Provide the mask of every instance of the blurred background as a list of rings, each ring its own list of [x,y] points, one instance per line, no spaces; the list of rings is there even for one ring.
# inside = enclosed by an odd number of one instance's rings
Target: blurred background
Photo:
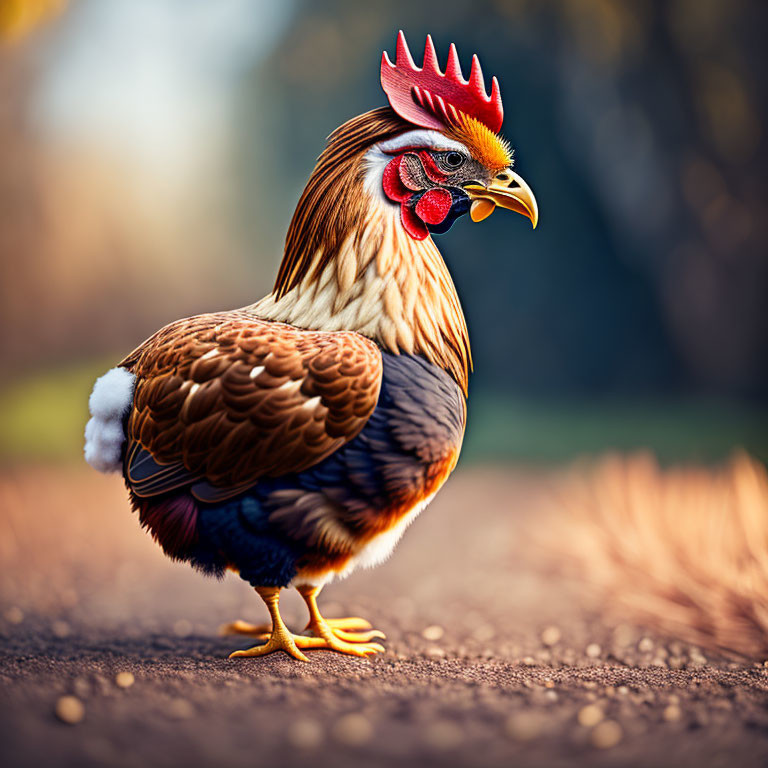
[[[517,168],[538,195],[542,221],[534,233],[522,219],[496,215],[479,227],[464,219],[439,240],[468,316],[475,363],[466,459],[560,460],[608,449],[650,448],[663,459],[718,460],[740,445],[768,459],[768,191],[766,135],[768,60],[763,36],[768,5],[742,0],[480,0],[475,3],[225,0],[1,0],[0,19],[0,457],[78,459],[90,382],[160,326],[181,316],[244,305],[268,292],[279,263],[287,223],[326,136],[345,119],[385,102],[378,81],[379,51],[392,50],[400,26],[418,52],[428,31],[443,55],[454,40],[465,64],[479,50],[486,74],[499,76],[505,104],[504,132],[515,147]]]
[[[389,756],[384,765],[463,741],[467,764],[510,764],[546,765],[596,764],[586,745],[610,749],[621,738],[627,765],[766,764],[768,753],[764,660],[768,657],[768,105],[768,3],[757,0],[386,0],[0,0],[0,656],[6,696],[0,696],[0,748],[12,755],[2,764],[133,765],[174,764],[223,764],[254,766],[254,755],[275,755],[270,764],[307,766],[306,729],[293,731],[296,700],[317,702],[315,748],[353,706],[371,720],[369,753]],[[221,585],[167,560],[131,516],[121,479],[95,474],[81,458],[88,397],[95,379],[161,326],[180,317],[249,304],[270,291],[294,206],[329,133],[346,119],[386,103],[379,84],[380,53],[394,50],[397,30],[403,28],[418,61],[428,31],[444,64],[450,42],[456,42],[465,70],[477,50],[487,76],[499,77],[516,165],[539,199],[540,226],[501,212],[477,226],[466,217],[438,240],[465,307],[474,353],[467,437],[457,476],[409,531],[389,564],[325,589],[322,602],[331,616],[360,613],[387,631],[387,659],[370,676],[325,657],[325,677],[297,673],[278,653],[263,666],[235,667],[222,661],[233,641],[215,637],[220,622],[266,619],[248,585],[231,575]],[[81,702],[64,722],[83,721],[79,731],[63,731],[53,714],[57,696]],[[302,602],[290,592],[282,603],[289,626],[304,620]],[[454,673],[476,692],[462,705],[445,685]],[[129,669],[130,694],[111,679]],[[520,761],[521,740],[538,760]],[[412,693],[426,708],[404,706]]]

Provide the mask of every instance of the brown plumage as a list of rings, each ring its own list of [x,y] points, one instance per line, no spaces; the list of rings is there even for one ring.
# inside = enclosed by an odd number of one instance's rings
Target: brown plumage
[[[375,345],[358,334],[305,331],[278,323],[261,321],[244,312],[223,312],[176,321],[158,332],[125,359],[122,365],[138,377],[131,414],[127,423],[128,453],[135,442],[151,453],[158,463],[172,465],[180,461],[190,475],[206,478],[213,486],[238,488],[252,484],[260,477],[297,472],[320,461],[359,433],[375,408],[381,380],[381,354]]]

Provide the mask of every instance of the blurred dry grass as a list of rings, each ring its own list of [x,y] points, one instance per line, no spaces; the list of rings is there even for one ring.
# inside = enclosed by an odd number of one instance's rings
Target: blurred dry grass
[[[660,469],[654,459],[646,455],[604,458],[587,472],[583,466],[570,472],[561,486],[557,541],[546,545],[563,567],[572,567],[595,588],[609,612],[616,610],[629,620],[702,647],[755,658],[768,657],[768,477],[764,466],[744,454],[737,454],[725,467]]]

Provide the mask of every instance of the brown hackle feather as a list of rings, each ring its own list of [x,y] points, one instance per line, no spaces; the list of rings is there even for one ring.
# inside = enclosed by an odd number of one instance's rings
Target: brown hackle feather
[[[539,543],[558,565],[581,576],[595,589],[597,597],[621,618],[711,650],[757,659],[768,658],[768,477],[764,465],[741,452],[721,468],[677,468],[662,470],[651,456],[608,457],[586,472],[583,466],[568,476],[560,489],[558,511]]]
[[[321,154],[297,205],[287,232],[284,256],[272,291],[278,299],[299,284],[312,267],[317,275],[336,256],[341,245],[349,232],[358,231],[365,217],[367,202],[361,192],[364,170],[360,161],[367,150],[375,143],[387,140],[414,127],[400,118],[389,106],[369,111],[346,122],[330,135],[326,147]]]

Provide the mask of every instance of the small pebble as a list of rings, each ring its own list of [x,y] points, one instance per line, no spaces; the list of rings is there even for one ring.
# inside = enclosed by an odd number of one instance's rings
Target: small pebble
[[[295,747],[299,749],[309,750],[317,748],[322,743],[323,737],[323,730],[321,726],[317,721],[310,719],[300,719],[290,724],[287,736],[290,743]]]
[[[621,624],[614,629],[613,636],[614,642],[620,647],[628,647],[634,643],[636,638],[636,632],[634,628],[627,625]]]
[[[601,648],[599,644],[595,643],[590,643],[586,648],[586,655],[590,658],[598,658],[601,653]]]
[[[671,704],[665,708],[663,714],[664,720],[671,722],[675,722],[681,719],[682,713],[680,707],[674,704]]]
[[[455,749],[462,741],[462,734],[458,727],[454,724],[444,721],[441,721],[430,724],[424,732],[424,739],[426,744],[434,749],[443,750],[448,750]]]
[[[130,687],[134,684],[135,680],[133,673],[127,671],[123,671],[118,673],[115,677],[115,684],[120,688],[126,689]]]
[[[561,633],[559,628],[555,626],[549,626],[542,631],[541,640],[544,645],[550,647],[555,645],[561,640]]]
[[[592,704],[584,707],[578,712],[578,720],[579,724],[585,727],[594,727],[604,719],[604,714],[602,709],[596,705]]]
[[[544,699],[549,703],[555,703],[558,699],[558,695],[556,691],[552,690],[547,690],[544,694]]]
[[[437,641],[441,639],[444,634],[444,630],[442,626],[436,625],[430,625],[425,628],[422,632],[422,637],[427,640],[432,641]]]
[[[707,663],[707,659],[704,655],[697,651],[692,651],[690,655],[690,665],[696,667],[703,666]]]
[[[194,706],[187,699],[178,698],[171,701],[168,708],[168,713],[172,718],[180,720],[191,719],[195,714]]]
[[[628,687],[624,685],[620,685],[616,690],[618,694],[623,696],[628,695],[630,691]]]
[[[648,653],[654,650],[654,644],[652,640],[647,637],[643,637],[638,643],[638,648],[639,652]]]
[[[523,665],[528,666],[535,666],[536,663],[534,658],[530,656],[525,656],[521,661]]]
[[[62,722],[72,725],[79,723],[83,720],[85,713],[85,708],[81,700],[74,696],[68,695],[58,699],[55,708],[55,714]]]
[[[544,683],[544,687],[548,689],[551,689],[555,687],[555,684],[553,680],[549,679],[545,679]]]
[[[590,739],[594,747],[601,749],[608,749],[614,747],[621,741],[623,734],[621,726],[616,721],[610,720],[606,720],[596,725],[591,734]]]
[[[341,717],[335,724],[333,728],[333,734],[336,740],[341,743],[350,746],[358,746],[364,744],[369,741],[373,734],[373,728],[370,722],[364,715],[353,713]]]
[[[510,737],[518,741],[529,741],[539,736],[543,729],[543,718],[532,712],[521,712],[510,716],[507,720],[505,730]]]
[[[70,635],[70,627],[68,623],[62,620],[57,620],[52,623],[52,631],[55,637],[60,638],[64,638]]]
[[[428,657],[433,658],[445,658],[446,654],[445,650],[437,646],[431,646],[424,651]]]

